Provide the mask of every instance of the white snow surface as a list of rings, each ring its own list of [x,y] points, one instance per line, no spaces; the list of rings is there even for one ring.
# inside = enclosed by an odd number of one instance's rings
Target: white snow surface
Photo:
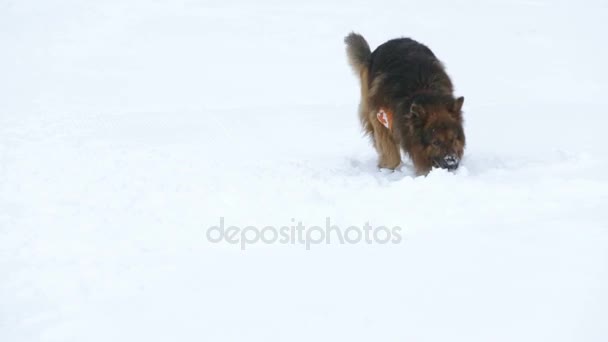
[[[400,1],[157,0],[0,0],[0,335],[0,341],[531,341],[608,341],[608,128],[607,2],[586,0]],[[444,61],[460,95],[464,95],[467,147],[461,168],[455,174],[436,169],[426,177],[414,177],[410,161],[395,173],[377,170],[375,151],[362,135],[357,118],[358,82],[346,63],[343,38],[352,29],[363,34],[374,48],[391,37],[410,36],[428,45]],[[365,224],[403,227],[401,244],[323,244],[311,246],[257,243],[244,250],[233,244],[207,242],[206,229],[219,223],[221,216],[229,226],[323,225],[327,217],[341,227]]]

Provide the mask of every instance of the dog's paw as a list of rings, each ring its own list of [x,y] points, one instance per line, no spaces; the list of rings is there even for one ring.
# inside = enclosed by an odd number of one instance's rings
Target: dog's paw
[[[378,171],[383,174],[391,174],[395,172],[395,170],[394,169],[379,167]]]

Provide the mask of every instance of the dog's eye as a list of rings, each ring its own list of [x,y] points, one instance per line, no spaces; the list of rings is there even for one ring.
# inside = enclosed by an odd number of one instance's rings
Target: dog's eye
[[[442,143],[438,140],[434,140],[432,143],[434,146],[439,147],[441,144]]]

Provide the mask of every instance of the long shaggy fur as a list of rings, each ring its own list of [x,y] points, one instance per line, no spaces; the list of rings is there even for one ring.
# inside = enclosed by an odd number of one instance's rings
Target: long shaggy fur
[[[353,32],[346,36],[344,40],[346,44],[347,48],[347,54],[349,62],[356,74],[360,74],[363,69],[367,68],[369,63],[372,52],[367,42],[364,37],[359,34]]]
[[[361,99],[359,107],[359,118],[362,126],[365,133],[371,136],[373,132],[372,126],[367,117],[368,106],[367,101],[369,94],[369,79],[368,75],[369,71],[369,65],[372,53],[367,41],[359,34],[353,32],[345,37],[346,50],[349,63],[354,72],[360,79]]]
[[[428,47],[408,38],[403,38],[391,40],[381,45],[372,53],[366,40],[358,33],[350,33],[345,39],[348,61],[361,83],[361,99],[359,107],[359,116],[364,132],[370,135],[379,156],[379,167],[395,169],[401,162],[401,149],[408,153],[413,162],[418,174],[426,174],[434,167],[453,169],[457,167],[464,150],[465,138],[462,126],[462,116],[461,109],[464,98],[453,98],[453,85],[442,64]],[[388,129],[375,118],[380,109],[390,112],[393,118],[393,125]]]

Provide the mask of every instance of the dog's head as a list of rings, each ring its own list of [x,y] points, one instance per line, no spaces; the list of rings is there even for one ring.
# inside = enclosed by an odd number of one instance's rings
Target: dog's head
[[[450,170],[457,170],[464,151],[465,137],[462,125],[462,106],[464,101],[463,97],[455,99],[443,96],[438,98],[429,97],[413,102],[403,115],[406,129],[401,131],[410,136],[408,140],[411,145],[412,158],[419,173],[426,174],[434,167]]]

